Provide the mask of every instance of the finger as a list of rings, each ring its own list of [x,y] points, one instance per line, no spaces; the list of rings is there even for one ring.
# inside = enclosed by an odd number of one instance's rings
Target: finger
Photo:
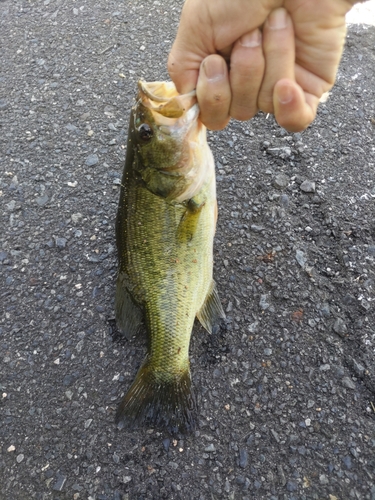
[[[274,113],[273,97],[273,93],[276,82],[284,78],[295,81],[295,75],[294,71],[295,63],[295,58],[294,35],[292,21],[286,10],[282,8],[278,8],[271,12],[265,23],[263,31],[263,47],[266,67],[264,77],[259,95],[258,104],[260,110],[269,113]]]
[[[206,127],[212,130],[219,130],[225,127],[228,123],[230,118],[229,113],[231,98],[231,93],[227,66],[225,60],[216,53],[205,58],[201,64],[197,86],[197,96],[200,109],[200,119]]]
[[[232,97],[231,105],[229,115],[237,120],[248,120],[254,116],[258,110],[257,102],[259,90],[262,82],[265,64],[262,48],[262,36],[260,30],[257,29],[242,36],[235,44],[232,51],[230,63],[230,71],[229,75]]]
[[[315,95],[304,92],[298,84],[292,80],[282,79],[277,82],[274,88],[274,112],[277,122],[286,129],[291,132],[297,132],[303,130],[314,120],[319,102],[319,98]]]
[[[180,94],[188,93],[196,88],[199,72],[199,67],[202,61],[194,55],[190,55],[190,61],[186,54],[186,53],[173,46],[168,58],[167,67],[171,80],[173,81],[177,89]]]

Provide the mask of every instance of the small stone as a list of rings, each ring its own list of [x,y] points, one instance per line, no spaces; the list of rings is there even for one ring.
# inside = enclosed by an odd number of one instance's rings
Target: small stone
[[[288,186],[289,182],[289,177],[283,173],[278,173],[274,179],[273,182],[274,187],[278,189],[283,189]]]
[[[36,201],[38,205],[42,207],[42,206],[46,205],[49,199],[49,198],[45,193],[44,195],[37,198]]]
[[[85,429],[89,428],[93,420],[94,419],[89,419],[85,421],[84,427]]]
[[[304,267],[307,261],[307,259],[305,253],[301,250],[296,250],[296,254],[295,257],[297,261],[300,265],[302,267]]]
[[[216,449],[213,443],[210,443],[209,445],[205,447],[204,451],[207,452],[215,452],[216,450]]]
[[[77,343],[75,349],[76,347],[77,352],[80,353],[83,347],[84,341],[83,339],[81,340]]]
[[[290,202],[288,195],[284,194],[283,193],[280,197],[280,205],[285,208],[287,208],[289,206]]]
[[[304,180],[300,186],[300,188],[303,192],[310,193],[315,192],[316,187],[315,182],[309,181],[310,180]]]
[[[88,156],[86,160],[86,165],[91,167],[92,166],[96,165],[99,161],[99,159],[97,154],[92,154]]]
[[[261,295],[259,303],[260,308],[263,310],[269,309],[270,305],[268,302],[268,295],[264,294],[265,295]]]
[[[271,432],[273,436],[277,443],[278,442],[279,444],[280,440],[278,433],[273,429],[271,429]]]
[[[5,206],[9,211],[13,211],[16,205],[16,204],[15,200],[11,200],[10,202],[5,205]]]
[[[330,315],[331,314],[329,305],[327,303],[323,303],[322,305],[321,303],[320,310],[321,314],[325,317],[329,317]]]
[[[67,239],[59,237],[55,237],[55,241],[56,247],[60,249],[64,249],[65,248],[67,243]]]
[[[130,476],[123,476],[122,482],[125,484],[129,483],[132,479]]]
[[[252,323],[248,326],[248,329],[250,333],[255,333],[258,329],[259,322],[257,321],[256,321]]]
[[[118,454],[115,451],[113,454],[113,460],[117,465],[120,461],[120,458]]]
[[[14,445],[12,445],[8,447],[7,450],[8,452],[12,452],[16,450],[14,449],[16,449]]]
[[[356,386],[353,380],[349,377],[344,377],[342,380],[342,385],[352,390],[353,390],[357,387]]]
[[[8,253],[2,250],[0,252],[0,262],[2,262],[7,259]]]
[[[17,455],[16,459],[17,463],[21,463],[24,459],[24,454],[20,454],[18,455]]]
[[[243,449],[240,449],[239,452],[239,466],[242,468],[246,468],[246,467],[248,463],[248,454],[247,450]]]
[[[68,400],[72,400],[73,394],[74,393],[70,390],[67,390],[65,393],[66,396]]]
[[[324,365],[320,365],[319,370],[322,371],[326,371],[330,370],[330,365],[328,364],[322,364]]]
[[[260,481],[256,480],[255,480],[253,484],[254,484],[254,488],[257,490],[261,488],[262,484]]]
[[[265,348],[264,351],[264,355],[269,356],[271,356],[273,351],[272,350],[271,348]]]
[[[80,213],[75,213],[71,215],[72,222],[77,223],[82,219],[83,215]]]
[[[293,481],[289,480],[286,486],[288,491],[291,492],[297,491],[298,487],[297,483]]]
[[[63,488],[66,481],[66,477],[60,473],[58,472],[56,475],[56,480],[52,488],[55,491],[62,491]]]
[[[169,438],[167,438],[163,440],[163,446],[165,450],[166,451],[168,452],[169,451],[170,443],[171,442]]]
[[[343,460],[344,464],[348,470],[352,468],[352,464],[351,457],[348,455],[343,458]]]
[[[363,377],[363,376],[365,372],[365,367],[359,363],[353,358],[352,360],[353,368],[355,372],[359,377]]]
[[[347,332],[347,328],[345,322],[340,318],[336,318],[333,328],[334,332],[341,336],[345,336],[345,335]]]
[[[329,481],[326,475],[324,474],[323,474],[319,476],[319,480],[321,484],[325,485],[329,484]]]

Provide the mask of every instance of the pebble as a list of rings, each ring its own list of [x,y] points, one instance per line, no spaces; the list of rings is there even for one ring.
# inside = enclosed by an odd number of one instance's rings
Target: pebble
[[[300,188],[303,192],[310,193],[315,192],[316,187],[315,182],[307,180],[304,180],[300,186]]]
[[[248,464],[248,454],[247,450],[243,449],[240,449],[239,452],[239,466],[242,468],[246,468],[246,467]]]
[[[319,370],[322,371],[326,371],[330,370],[330,365],[328,364],[322,364],[324,365],[320,365]]]
[[[56,475],[56,480],[52,488],[55,491],[62,491],[63,488],[67,478],[62,474],[58,472]]]
[[[344,457],[343,460],[345,466],[348,470],[352,468],[352,464],[351,457],[348,455]]]
[[[284,194],[283,193],[280,197],[280,205],[285,208],[289,206],[290,202],[288,195]]]
[[[270,305],[268,302],[268,295],[264,294],[265,295],[261,295],[259,303],[260,308],[263,310],[269,309]]]
[[[210,443],[209,445],[205,447],[204,451],[207,452],[215,452],[216,450],[216,449],[213,443]]]
[[[267,148],[267,153],[275,157],[286,158],[290,156],[291,156],[292,153],[291,148],[287,147],[282,147],[278,148]]]
[[[85,429],[89,428],[93,420],[94,419],[89,419],[85,421],[84,427]]]
[[[18,455],[17,455],[16,459],[17,463],[21,463],[24,459],[24,454],[20,454]]]
[[[271,356],[273,351],[272,350],[271,348],[265,348],[263,352],[264,352],[264,355],[269,356]]]
[[[71,216],[71,218],[73,223],[77,223],[82,219],[83,215],[80,213],[73,213]]]
[[[273,183],[274,187],[278,189],[282,189],[288,186],[289,182],[289,177],[283,173],[278,173],[280,174],[277,174],[273,181]]]
[[[166,451],[168,452],[169,451],[170,443],[171,442],[169,438],[167,438],[163,440],[163,446],[165,450]]]
[[[38,205],[42,207],[42,206],[46,205],[49,199],[48,195],[44,194],[44,195],[37,198],[36,201]]]
[[[345,336],[345,335],[347,332],[347,327],[344,321],[340,318],[336,318],[333,327],[334,332],[341,336]]]
[[[319,476],[319,480],[321,484],[325,485],[329,484],[329,481],[326,475],[324,474],[323,474]]]
[[[349,377],[344,377],[341,382],[342,382],[342,385],[352,390],[354,390],[356,387],[356,385],[354,381]]]
[[[12,452],[16,450],[14,449],[16,449],[14,445],[12,445],[8,447],[7,450],[8,452]]]
[[[11,200],[10,202],[5,205],[6,207],[9,211],[13,211],[16,205],[16,204],[15,200]]]
[[[304,267],[307,261],[307,259],[305,253],[301,250],[296,250],[296,254],[295,257],[297,261],[300,265],[302,267]]]
[[[352,360],[353,368],[355,372],[359,377],[363,377],[363,376],[365,372],[365,367],[359,363],[353,358]]]
[[[55,241],[56,247],[60,249],[64,249],[65,248],[67,243],[67,239],[59,237],[55,237]]]
[[[259,225],[253,224],[250,227],[250,229],[254,232],[262,232],[264,229],[264,227]]]
[[[70,390],[67,390],[65,393],[66,396],[68,400],[72,400],[73,394],[74,393]]]
[[[91,167],[92,166],[96,165],[99,161],[98,155],[94,154],[92,154],[88,156],[86,160],[86,165]]]
[[[291,492],[297,491],[298,487],[297,483],[293,481],[289,480],[286,486],[288,491]]]

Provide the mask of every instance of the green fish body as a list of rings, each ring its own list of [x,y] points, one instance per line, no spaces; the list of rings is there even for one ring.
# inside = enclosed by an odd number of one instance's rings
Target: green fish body
[[[146,357],[132,385],[120,404],[116,420],[132,426],[142,423],[165,427],[175,431],[189,431],[195,427],[195,399],[192,393],[189,363],[189,343],[195,316],[209,332],[225,316],[220,303],[212,276],[213,264],[213,242],[217,212],[214,161],[206,140],[206,131],[198,118],[199,110],[194,94],[179,96],[172,83],[155,82],[151,83],[140,82],[137,103],[132,109],[128,137],[127,154],[123,176],[116,226],[116,234],[119,262],[115,307],[118,327],[129,338],[136,333],[141,322],[145,320],[148,336],[148,349]]]

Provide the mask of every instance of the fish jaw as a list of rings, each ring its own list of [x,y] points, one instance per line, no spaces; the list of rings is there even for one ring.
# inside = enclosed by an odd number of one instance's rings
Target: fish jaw
[[[164,197],[170,202],[181,203],[195,196],[200,190],[206,180],[210,181],[214,173],[214,165],[212,155],[206,140],[206,128],[199,119],[199,108],[196,97],[195,91],[188,94],[179,95],[171,82],[156,82],[148,83],[140,81],[139,86],[139,91],[137,103],[133,109],[133,118],[134,124],[132,142],[136,151],[140,175],[150,191]]]

